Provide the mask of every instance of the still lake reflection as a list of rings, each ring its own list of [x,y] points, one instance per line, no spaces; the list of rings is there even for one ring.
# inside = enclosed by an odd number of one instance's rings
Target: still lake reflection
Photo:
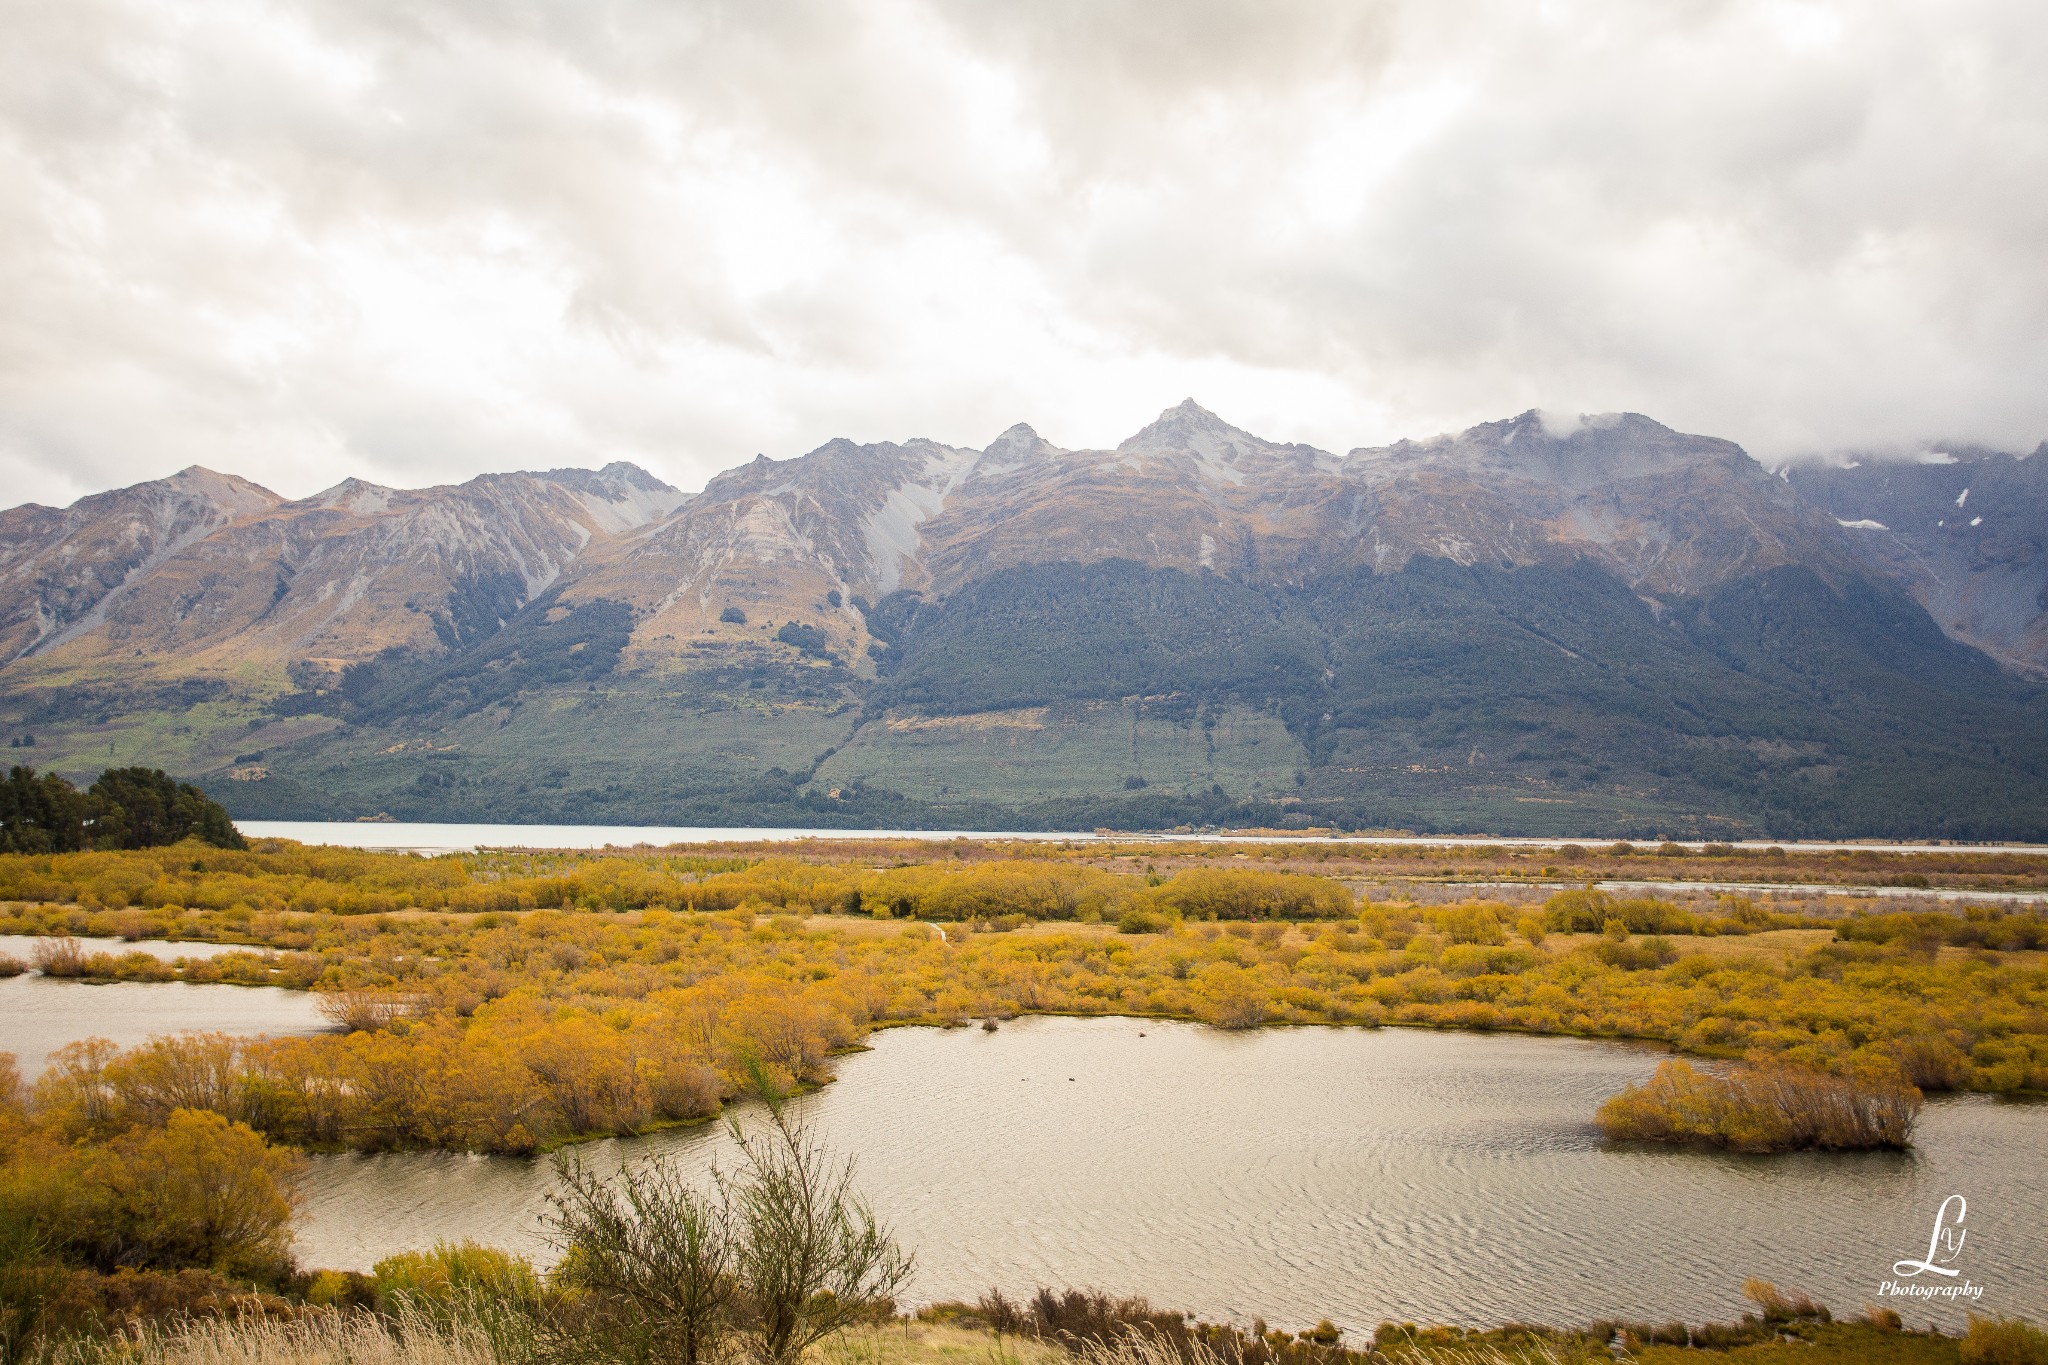
[[[90,1037],[105,1037],[126,1048],[155,1036],[190,1031],[221,1032],[240,1035],[304,1035],[328,1030],[311,993],[279,988],[213,984],[115,982],[97,983],[47,978],[34,971],[0,980],[0,1052],[12,1052],[25,1079],[40,1076],[49,1055],[64,1045]],[[86,952],[143,952],[167,960],[248,950],[240,945],[79,938]],[[38,938],[0,934],[0,952],[23,961],[32,961]]]
[[[1159,1021],[1048,1018],[1011,1022],[997,1032],[900,1029],[877,1035],[872,1051],[840,1061],[840,1080],[801,1106],[830,1144],[859,1157],[859,1183],[919,1259],[911,1299],[972,1298],[990,1285],[1026,1292],[1038,1284],[1099,1286],[1205,1315],[1305,1325],[1326,1314],[1354,1331],[1386,1319],[1494,1323],[1515,1319],[1578,1322],[1611,1315],[1726,1319],[1742,1311],[1741,1280],[1759,1274],[1851,1313],[1872,1299],[1896,1259],[1920,1253],[1943,1197],[1967,1195],[1971,1230],[1962,1269],[1986,1290],[1977,1310],[2042,1316],[2048,1308],[2048,1110],[1969,1097],[1929,1105],[1913,1153],[1754,1158],[1606,1147],[1588,1123],[1600,1098],[1652,1071],[1659,1053],[1612,1043],[1402,1030],[1288,1029],[1236,1034]],[[547,1162],[429,1154],[316,1157],[298,1249],[305,1264],[363,1268],[392,1251],[465,1237],[547,1256],[538,1221],[552,1180]],[[598,1164],[664,1151],[700,1171],[733,1155],[723,1128],[715,1125],[583,1149]],[[1907,1320],[1960,1324],[1963,1309],[1912,1305]]]

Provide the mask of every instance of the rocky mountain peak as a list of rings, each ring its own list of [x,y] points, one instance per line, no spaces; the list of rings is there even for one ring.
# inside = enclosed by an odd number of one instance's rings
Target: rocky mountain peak
[[[1192,474],[1211,489],[1246,486],[1283,470],[1296,475],[1334,472],[1340,463],[1335,456],[1305,445],[1273,443],[1236,427],[1188,398],[1119,445],[1115,453],[1129,460],[1162,455],[1190,460]]]
[[[675,491],[670,485],[633,463],[626,461],[612,461],[600,468],[597,472],[599,478],[615,484],[651,490]]]
[[[361,516],[374,516],[385,512],[399,491],[352,476],[334,486],[292,503],[287,507],[342,511]]]
[[[277,505],[282,501],[277,494],[242,477],[222,473],[194,464],[159,482],[161,487],[184,496],[204,499],[236,514],[244,514],[264,510]]]
[[[1031,462],[1052,458],[1060,453],[1059,449],[1046,440],[1030,425],[1020,422],[1007,429],[986,447],[983,454],[994,465],[1012,467]]]
[[[1532,483],[1549,493],[1581,493],[1604,488],[1619,480],[1667,476],[1710,465],[1739,466],[1758,476],[1764,472],[1738,446],[1725,440],[1681,433],[1637,413],[1565,414],[1532,409],[1510,418],[1476,425],[1461,432],[1420,441],[1400,441],[1389,447],[1354,450],[1349,457],[1371,477],[1390,477],[1431,466],[1475,476]]]
[[[1179,451],[1202,453],[1235,439],[1261,444],[1258,439],[1232,425],[1189,398],[1178,405],[1163,411],[1158,418],[1117,446],[1119,452]]]
[[[666,516],[687,500],[683,493],[630,462],[614,461],[595,471],[580,469],[557,469],[526,477],[568,490],[604,530],[614,533],[643,527]]]
[[[613,461],[596,470],[577,468],[558,468],[536,473],[531,477],[582,491],[604,493],[618,498],[636,492],[673,493],[677,490],[633,463],[624,461]]]
[[[168,477],[85,497],[60,511],[31,505],[0,513],[0,661],[10,661],[98,627],[108,609],[131,584],[143,580],[183,550],[228,527],[271,511],[282,502],[277,495],[247,480],[194,465]]]

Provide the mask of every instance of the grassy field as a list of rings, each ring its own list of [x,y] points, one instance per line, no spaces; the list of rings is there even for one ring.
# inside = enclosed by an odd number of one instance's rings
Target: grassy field
[[[635,823],[646,819],[649,793],[670,793],[685,807],[693,794],[728,792],[745,785],[751,773],[807,773],[818,755],[844,737],[852,720],[838,701],[774,699],[742,689],[728,697],[665,690],[650,684],[552,693],[510,707],[478,712],[447,725],[425,726],[406,721],[336,728],[298,743],[252,750],[264,780],[239,782],[223,771],[209,787],[235,812],[340,818],[387,813],[402,819],[438,819],[454,808],[479,819]]]
[[[1216,787],[1239,799],[1290,794],[1308,756],[1275,715],[1240,706],[1220,707],[1207,726],[1146,712],[1136,701],[1095,701],[956,716],[891,712],[869,723],[817,771],[813,786],[842,787],[858,780],[935,802],[969,799],[995,802],[1077,796],[1122,789],[1134,778],[1163,791],[1191,795]]]

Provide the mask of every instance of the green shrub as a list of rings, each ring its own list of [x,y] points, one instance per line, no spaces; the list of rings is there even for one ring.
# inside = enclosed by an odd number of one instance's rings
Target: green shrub
[[[304,1291],[306,1302],[312,1306],[337,1308],[374,1307],[377,1301],[377,1283],[374,1278],[357,1272],[326,1269],[314,1272],[307,1280]]]
[[[1612,922],[1620,922],[1631,933],[1695,933],[1700,926],[1697,917],[1674,903],[1655,897],[1617,898],[1590,887],[1557,892],[1544,902],[1544,925],[1554,933],[1601,932]]]

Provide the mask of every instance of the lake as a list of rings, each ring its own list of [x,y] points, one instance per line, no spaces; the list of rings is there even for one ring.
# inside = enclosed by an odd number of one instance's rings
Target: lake
[[[484,848],[583,849],[733,842],[796,842],[806,840],[978,840],[1202,842],[1275,843],[1353,843],[1367,845],[1557,848],[1566,843],[1601,845],[1608,840],[1465,836],[1236,834],[1228,832],[1111,834],[1084,832],[624,826],[236,820],[237,828],[251,838],[288,838],[304,843],[370,849],[430,852],[461,852]],[[1938,852],[1966,848],[1974,852],[2048,855],[2048,845],[1975,845],[1790,842],[1782,845],[1793,850],[1822,851],[1880,848],[1892,852]],[[1737,841],[1736,847],[1764,848],[1766,841]],[[1699,849],[1698,840],[1684,846]]]
[[[211,984],[114,982],[101,984],[47,978],[34,972],[0,980],[0,1050],[14,1053],[24,1078],[40,1075],[49,1054],[68,1043],[99,1035],[127,1048],[157,1035],[196,1030],[248,1035],[310,1034],[330,1027],[317,1013],[310,993],[276,988]],[[166,960],[248,950],[240,945],[79,938],[88,952],[144,952]],[[31,962],[37,938],[0,934],[0,953]]]
[[[1305,1326],[1326,1315],[1353,1331],[1389,1320],[1583,1322],[1606,1316],[1728,1320],[1742,1312],[1741,1281],[1758,1274],[1851,1313],[1872,1299],[1896,1260],[1924,1253],[1938,1204],[1956,1192],[1970,1200],[1965,1272],[1986,1289],[1977,1310],[2042,1316],[2048,1309],[2048,1109],[1963,1097],[1929,1105],[1913,1153],[1762,1158],[1607,1146],[1588,1123],[1602,1097],[1649,1074],[1662,1053],[1617,1043],[1404,1030],[1284,1029],[1236,1034],[1153,1020],[1048,1018],[1007,1022],[1000,1031],[895,1029],[838,1065],[841,1079],[800,1106],[833,1147],[858,1157],[860,1184],[919,1260],[910,1299],[973,1298],[992,1284],[1022,1294],[1039,1285],[1104,1287],[1203,1315]],[[539,1221],[553,1177],[546,1161],[419,1153],[315,1158],[298,1250],[305,1264],[361,1268],[398,1249],[465,1237],[548,1257]],[[734,1156],[723,1128],[716,1125],[581,1148],[599,1166],[659,1152],[701,1174]],[[1964,1310],[1912,1303],[1907,1320],[1962,1325]]]

